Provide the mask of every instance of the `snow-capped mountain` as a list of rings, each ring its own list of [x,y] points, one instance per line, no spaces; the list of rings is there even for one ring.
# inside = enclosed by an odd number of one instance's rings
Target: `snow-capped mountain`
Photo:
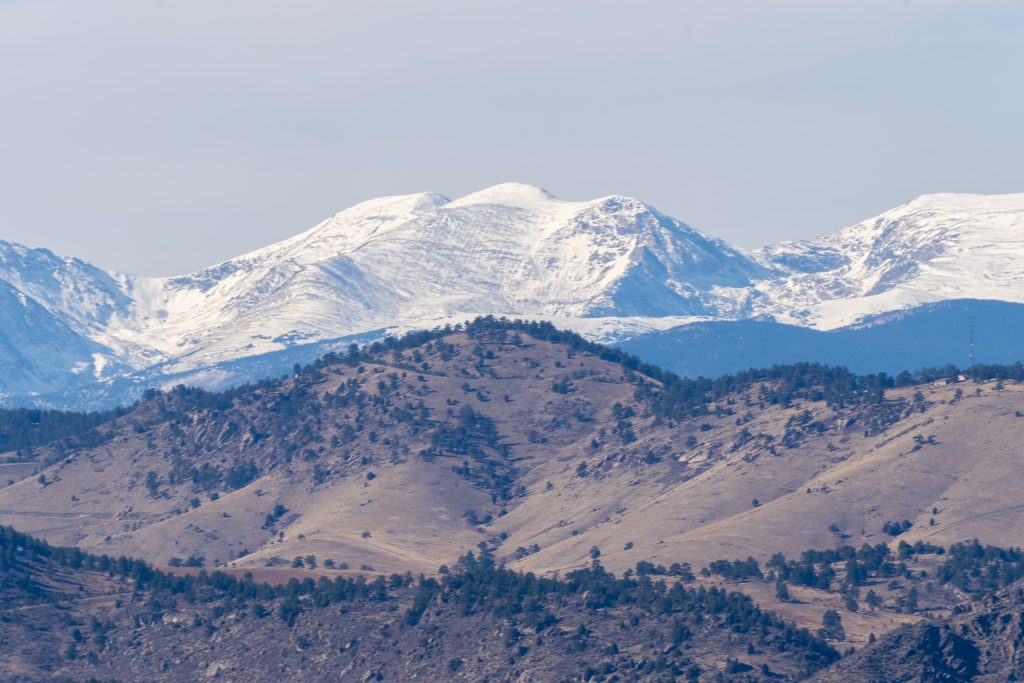
[[[768,246],[753,255],[768,268],[778,269],[783,274],[757,282],[754,309],[777,320],[826,330],[850,325],[870,315],[940,301],[966,298],[1024,302],[1024,193],[1006,195],[928,194],[859,224],[808,242],[784,243]]]
[[[576,317],[614,316],[719,315],[737,310],[734,301],[717,293],[718,288],[742,288],[768,272],[744,254],[632,199],[615,196],[588,202],[561,202],[539,188],[506,183],[452,201],[434,193],[376,199],[356,205],[296,237],[187,276],[164,279],[116,276],[131,304],[121,310],[99,339],[122,355],[149,349],[181,369],[190,369],[237,357],[276,350],[298,343],[320,341],[384,327],[415,326],[469,314],[495,314]]]
[[[106,272],[78,260],[0,241],[0,395],[18,403],[24,395],[80,392],[78,403],[87,402],[99,386],[123,398],[142,385],[184,381],[220,385],[279,371],[285,361],[308,360],[343,340],[445,323],[484,314],[548,319],[605,342],[695,321],[761,318],[829,330],[874,314],[956,297],[1024,302],[1024,196],[933,195],[920,198],[876,218],[811,242],[773,244],[750,255],[629,197],[614,196],[581,202],[563,201],[536,187],[508,182],[453,200],[431,193],[381,198],[361,203],[292,238],[186,276],[155,278]]]
[[[280,348],[291,343],[325,339],[377,328],[482,313],[579,317],[608,316],[719,315],[733,304],[715,293],[715,287],[744,287],[766,271],[735,249],[655,211],[635,199],[611,197],[589,202],[561,202],[538,188],[507,183],[451,201],[435,193],[386,198],[358,204],[297,237],[186,277],[163,280],[128,278],[126,290],[136,302],[134,317],[112,332],[118,342],[144,345],[191,364]]]
[[[106,373],[122,373],[130,369],[100,341],[116,311],[124,309],[130,302],[111,275],[80,260],[58,257],[44,249],[31,249],[0,240],[0,395],[40,393],[93,384]]]

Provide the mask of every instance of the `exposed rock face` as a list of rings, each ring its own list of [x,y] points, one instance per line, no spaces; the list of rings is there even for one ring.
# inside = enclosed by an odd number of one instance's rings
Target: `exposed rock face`
[[[817,675],[813,680],[824,682],[856,681],[895,683],[915,681],[973,681],[989,683],[1021,680],[1024,676],[1024,656],[1020,647],[1024,640],[1024,593],[1019,583],[1012,588],[959,609],[960,613],[946,619],[907,626],[888,634],[863,651],[845,659],[834,667]]]

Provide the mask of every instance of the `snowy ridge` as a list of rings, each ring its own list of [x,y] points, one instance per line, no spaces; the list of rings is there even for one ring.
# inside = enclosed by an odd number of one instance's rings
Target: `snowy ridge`
[[[130,378],[154,384],[183,380],[219,385],[246,378],[246,358],[253,358],[250,372],[271,367],[256,358],[290,358],[308,345],[308,353],[350,337],[428,327],[486,314],[547,319],[598,340],[614,341],[695,321],[767,318],[824,330],[852,324],[870,315],[958,297],[1024,302],[1024,195],[928,195],[839,232],[806,242],[776,244],[748,254],[629,197],[611,196],[583,202],[562,201],[538,187],[508,182],[454,200],[432,193],[380,198],[360,203],[287,240],[181,277],[155,278],[106,272],[76,259],[59,257],[46,250],[0,242],[0,394],[0,398],[78,390],[96,381],[116,384]]]
[[[384,327],[416,326],[467,314],[496,314],[577,317],[604,316],[717,315],[732,303],[710,291],[714,286],[744,287],[765,270],[737,250],[658,213],[633,198],[611,197],[588,202],[563,202],[536,187],[506,183],[453,201],[433,193],[377,199],[356,205],[296,237],[187,276],[163,279],[118,276],[132,305],[120,310],[99,341],[123,353],[143,348],[180,368],[193,368],[244,355],[269,352],[298,343],[318,341]]]
[[[1024,193],[996,196],[957,194],[925,195],[874,218],[810,242],[777,244],[764,248],[755,255],[764,265],[782,270],[784,275],[757,282],[755,310],[781,321],[829,330],[855,323],[866,316],[945,300],[969,298],[1024,302]]]

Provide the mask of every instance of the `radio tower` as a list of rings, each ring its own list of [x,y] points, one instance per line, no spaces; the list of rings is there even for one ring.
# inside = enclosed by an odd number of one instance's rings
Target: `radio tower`
[[[973,312],[969,312],[969,317],[969,368],[975,366],[975,349],[974,326],[974,319]]]

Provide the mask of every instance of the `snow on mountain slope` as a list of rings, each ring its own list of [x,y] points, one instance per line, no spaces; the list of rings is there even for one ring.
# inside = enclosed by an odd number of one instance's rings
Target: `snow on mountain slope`
[[[245,355],[276,350],[290,345],[382,326],[379,321],[393,319],[403,298],[390,284],[359,268],[350,255],[369,240],[378,239],[420,213],[436,208],[448,201],[439,195],[423,194],[372,200],[357,205],[288,240],[186,276],[159,279],[133,276],[123,277],[124,289],[135,303],[130,312],[112,323],[105,340],[113,346],[138,345],[158,350],[163,360],[195,366]]]
[[[45,249],[33,249],[0,240],[0,279],[63,321],[80,334],[87,335],[103,330],[113,316],[130,305],[130,299],[121,291],[119,283],[108,273],[75,258],[62,258]]]
[[[0,398],[9,395],[41,393],[93,382],[104,367],[101,347],[73,330],[60,318],[4,281],[0,280],[0,384]]]
[[[767,266],[789,272],[757,282],[754,311],[771,315],[777,320],[827,330],[855,323],[866,316],[945,300],[967,298],[1024,302],[1024,193],[1003,195],[939,194],[922,196],[906,204],[839,232],[809,242],[776,244],[759,251],[755,256]]]
[[[744,254],[632,199],[615,196],[587,202],[564,202],[532,186],[508,183],[450,201],[436,193],[384,198],[358,204],[299,236],[187,276],[163,279],[123,276],[118,277],[132,305],[119,311],[99,340],[116,350],[152,349],[177,371],[382,327],[416,326],[466,315],[493,314],[576,317],[607,316],[718,315],[740,311],[734,292],[767,272]]]
[[[106,328],[112,318],[131,304],[111,275],[80,260],[59,257],[45,249],[30,249],[21,245],[0,241],[0,397],[15,394],[34,394],[86,385],[126,370],[118,355],[95,340]]]
[[[444,316],[469,310],[490,313],[559,315],[582,317],[606,315],[682,315],[717,314],[734,304],[715,293],[713,288],[745,286],[765,271],[738,251],[648,207],[636,199],[614,196],[587,202],[561,202],[539,188],[509,183],[463,197],[402,225],[383,238],[363,245],[351,255],[364,271],[386,275],[398,290],[414,297],[413,310],[416,316]]]
[[[949,299],[1024,300],[1024,195],[927,195],[867,221],[816,240],[772,245],[749,255],[661,213],[636,199],[616,195],[582,202],[563,201],[536,187],[508,182],[453,200],[430,193],[374,199],[351,207],[295,237],[189,275],[161,279],[105,272],[78,260],[0,241],[0,397],[71,391],[90,396],[86,383],[100,381],[116,387],[218,378],[220,384],[251,378],[244,359],[251,359],[252,372],[277,367],[307,344],[312,353],[346,338],[429,327],[487,314],[546,319],[607,343],[696,321],[766,318],[821,329],[842,327],[871,315]]]

